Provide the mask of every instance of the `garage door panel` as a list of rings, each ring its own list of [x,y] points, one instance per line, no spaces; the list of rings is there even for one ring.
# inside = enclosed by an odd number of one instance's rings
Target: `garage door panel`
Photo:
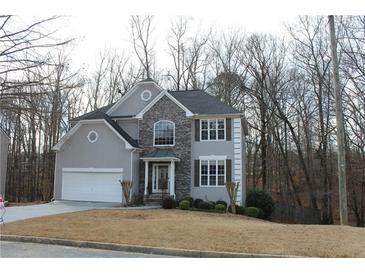
[[[122,191],[119,181],[122,177],[122,173],[110,172],[100,172],[95,171],[91,172],[63,172],[62,199],[67,200],[89,201],[110,202],[122,202]]]

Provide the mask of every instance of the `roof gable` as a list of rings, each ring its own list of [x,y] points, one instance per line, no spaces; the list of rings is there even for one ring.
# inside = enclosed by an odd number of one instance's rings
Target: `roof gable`
[[[192,117],[193,115],[193,113],[184,105],[174,97],[168,92],[167,91],[163,91],[156,97],[138,113],[135,117],[135,118],[139,119],[143,119],[143,115],[156,104],[159,100],[165,96],[167,97],[178,106],[183,110],[185,111],[186,115],[186,117]]]
[[[148,104],[164,90],[159,86],[151,79],[147,79],[138,83],[111,107],[104,113],[112,117],[117,117],[129,115],[135,115],[138,113]],[[146,100],[143,100],[143,94],[145,91],[150,94],[150,98]]]
[[[134,149],[139,148],[137,142],[132,138],[122,129],[113,121],[108,117],[105,115],[104,119],[86,120],[82,120],[78,122],[75,126],[71,128],[71,130],[66,133],[60,140],[52,149],[57,151],[61,149],[61,148],[73,134],[75,134],[80,127],[84,124],[103,123],[123,141],[124,141],[126,150],[127,149]]]
[[[153,81],[151,79],[147,79],[138,83],[124,96],[118,101],[93,111],[72,119],[71,121],[75,121],[95,119],[104,119],[105,115],[115,118],[127,117],[130,118],[140,118],[142,114],[146,111],[164,95],[168,96],[172,100],[183,109],[190,114],[187,116],[196,115],[238,115],[242,114],[241,112],[221,101],[216,97],[209,94],[203,91],[174,91],[166,92]],[[146,89],[151,90],[154,96],[147,102],[142,102],[140,95]]]
[[[219,100],[219,98],[211,95],[203,91],[173,91],[169,93],[172,95],[172,96],[196,115],[203,115],[230,114],[228,115],[235,114],[241,114],[241,112],[237,110],[223,102]]]

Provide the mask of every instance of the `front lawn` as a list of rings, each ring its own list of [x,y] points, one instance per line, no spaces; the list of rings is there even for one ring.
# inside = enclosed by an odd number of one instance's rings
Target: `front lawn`
[[[250,218],[244,216],[176,210],[126,210],[106,209],[62,214],[25,220],[7,224],[0,227],[2,234],[24,235],[115,243],[176,248],[236,252],[306,256],[335,257],[365,257],[365,228],[345,227],[333,225],[305,225],[281,224]]]

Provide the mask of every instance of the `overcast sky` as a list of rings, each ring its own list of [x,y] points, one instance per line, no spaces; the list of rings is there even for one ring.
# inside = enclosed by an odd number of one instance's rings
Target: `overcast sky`
[[[155,23],[154,38],[156,53],[156,60],[158,67],[163,69],[168,58],[166,41],[171,19],[178,14],[190,15],[193,19],[189,26],[196,27],[200,22],[203,30],[211,26],[218,32],[226,32],[232,29],[238,29],[245,33],[260,32],[270,33],[278,35],[285,35],[284,22],[291,23],[297,15],[312,14],[360,14],[365,11],[365,0],[348,0],[344,1],[336,0],[308,0],[304,1],[286,0],[198,0],[113,0],[88,1],[78,0],[47,1],[43,0],[24,1],[20,0],[0,0],[3,11],[12,14],[46,17],[55,14],[69,15],[59,34],[65,37],[72,37],[77,39],[72,55],[73,65],[79,67],[92,67],[95,63],[99,52],[105,48],[114,48],[121,52],[131,50],[129,14],[155,14]]]
[[[87,67],[94,66],[100,51],[106,48],[116,49],[120,52],[126,52],[132,49],[129,19],[129,15],[111,16],[106,16],[101,21],[92,15],[72,15],[67,18],[65,27],[61,30],[61,34],[66,36],[77,37],[76,45],[72,54],[74,64],[82,65]],[[284,15],[271,16],[271,18],[264,20],[263,16],[254,15],[245,17],[231,16],[214,16],[198,17],[192,16],[189,21],[190,31],[192,34],[199,26],[203,31],[209,29],[212,25],[215,32],[228,32],[231,30],[239,30],[244,33],[263,32],[279,35],[284,35],[285,31],[284,22],[289,22],[294,20],[296,16]],[[163,67],[168,58],[167,49],[167,36],[169,31],[170,23],[176,16],[166,15],[156,15],[154,21],[153,39],[157,57],[157,62],[159,67]]]

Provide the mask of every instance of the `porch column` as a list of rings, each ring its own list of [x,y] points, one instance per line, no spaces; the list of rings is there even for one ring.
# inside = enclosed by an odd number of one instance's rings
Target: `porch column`
[[[175,162],[173,159],[171,162],[170,169],[171,167],[171,172],[170,172],[171,174],[169,190],[170,188],[170,195],[174,197],[175,197]]]
[[[148,170],[149,162],[147,161],[145,161],[145,182],[144,195],[147,195],[148,193]]]

